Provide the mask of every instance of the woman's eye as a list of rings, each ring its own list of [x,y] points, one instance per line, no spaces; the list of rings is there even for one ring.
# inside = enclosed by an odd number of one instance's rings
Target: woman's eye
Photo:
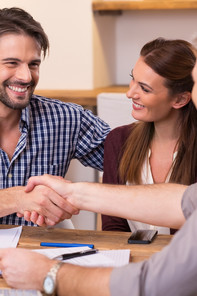
[[[151,91],[142,85],[141,86],[142,90],[147,93],[148,93],[150,92]]]

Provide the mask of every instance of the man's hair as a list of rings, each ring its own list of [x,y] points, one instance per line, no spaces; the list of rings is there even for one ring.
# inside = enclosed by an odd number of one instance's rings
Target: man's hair
[[[45,58],[48,48],[49,50],[49,40],[40,23],[34,20],[34,18],[28,13],[22,9],[15,7],[11,7],[13,8],[6,8],[0,9],[0,36],[4,34],[25,34],[32,37],[37,41],[40,46],[42,51],[43,51],[43,55]]]

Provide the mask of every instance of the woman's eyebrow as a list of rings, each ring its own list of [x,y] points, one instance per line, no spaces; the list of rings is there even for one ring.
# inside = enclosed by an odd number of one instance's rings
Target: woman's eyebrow
[[[145,86],[149,88],[151,90],[153,90],[153,88],[149,85],[143,82],[141,82],[139,81],[138,83],[143,86]]]
[[[149,88],[149,89],[153,91],[153,88],[149,85],[143,82],[139,81],[138,82],[141,86],[145,86]],[[131,71],[131,75],[134,79],[133,69]]]

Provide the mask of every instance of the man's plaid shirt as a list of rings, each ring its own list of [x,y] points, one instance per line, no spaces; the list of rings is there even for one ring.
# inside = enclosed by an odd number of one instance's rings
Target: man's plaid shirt
[[[109,126],[90,111],[84,109],[78,105],[70,103],[64,103],[60,101],[33,95],[30,102],[29,106],[22,110],[20,125],[21,136],[18,143],[11,161],[9,159],[6,153],[0,148],[0,189],[16,186],[26,185],[28,178],[35,175],[50,174],[64,177],[68,169],[71,159],[76,158],[85,166],[90,166],[99,170],[103,170],[104,141],[110,130]],[[0,224],[27,225],[33,225],[32,223],[24,221],[24,219],[18,218],[15,213],[6,217],[0,218]]]

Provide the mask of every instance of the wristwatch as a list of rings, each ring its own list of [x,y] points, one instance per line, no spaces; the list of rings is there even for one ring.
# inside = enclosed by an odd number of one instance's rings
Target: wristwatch
[[[47,274],[45,278],[43,283],[43,287],[44,295],[56,296],[56,279],[57,273],[60,267],[63,263],[64,262],[57,262],[52,266],[50,270]]]

